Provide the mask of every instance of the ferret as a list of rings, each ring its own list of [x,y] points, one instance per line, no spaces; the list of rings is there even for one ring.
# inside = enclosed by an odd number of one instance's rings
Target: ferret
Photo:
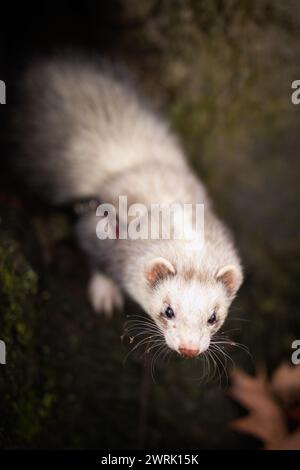
[[[204,204],[204,244],[191,250],[187,243],[174,239],[143,240],[115,239],[100,240],[96,235],[97,216],[93,210],[79,215],[75,230],[81,248],[87,253],[91,268],[91,276],[88,289],[91,302],[95,310],[110,316],[115,309],[122,307],[124,292],[136,301],[152,319],[168,347],[186,357],[195,357],[208,349],[212,337],[224,323],[230,306],[242,282],[243,277],[241,263],[230,232],[215,214],[204,185],[190,169],[181,146],[164,119],[138,89],[138,85],[123,66],[104,60],[91,60],[80,57],[61,56],[34,63],[24,75],[21,85],[21,99],[16,114],[14,133],[18,141],[18,168],[23,180],[50,203],[58,205],[95,197],[117,208],[119,195],[126,195],[129,204],[140,203],[149,208],[152,203],[167,204]]]

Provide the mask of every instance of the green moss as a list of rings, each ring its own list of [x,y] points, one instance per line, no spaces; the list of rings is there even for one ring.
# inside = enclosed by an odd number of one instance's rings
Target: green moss
[[[39,387],[40,373],[39,368],[45,361],[45,356],[39,357],[37,353],[38,349],[37,321],[38,313],[36,298],[38,291],[38,277],[23,255],[17,242],[2,234],[0,244],[0,302],[1,308],[0,323],[1,339],[6,342],[7,356],[7,364],[1,368],[0,385],[2,400],[2,405],[5,415],[4,420],[6,427],[1,440],[0,445],[5,447],[30,445],[33,440],[37,440],[41,431],[42,421],[48,414],[54,402],[54,398],[47,390],[49,383]]]
[[[1,331],[2,339],[9,345],[17,344],[30,348],[32,337],[32,328],[34,320],[34,311],[33,300],[34,296],[37,292],[37,275],[28,264],[21,253],[16,242],[11,240],[8,242],[2,240],[0,247],[0,286],[1,308],[1,320],[2,326]]]

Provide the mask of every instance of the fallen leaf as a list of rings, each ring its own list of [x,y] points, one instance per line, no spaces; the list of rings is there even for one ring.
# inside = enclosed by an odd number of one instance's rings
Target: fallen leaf
[[[271,387],[273,392],[287,405],[291,403],[300,402],[300,367],[294,366],[284,362],[276,369],[272,377],[271,382]]]
[[[287,425],[287,421],[283,411],[273,395],[264,369],[261,365],[257,370],[257,375],[253,377],[240,370],[235,370],[232,374],[232,384],[229,392],[230,396],[239,402],[249,411],[249,415],[240,418],[230,423],[230,428],[245,433],[250,434],[262,440],[266,449],[275,449],[281,443],[288,434]]]
[[[300,450],[300,428],[297,428],[297,429],[286,437],[282,443],[278,446],[276,450]]]

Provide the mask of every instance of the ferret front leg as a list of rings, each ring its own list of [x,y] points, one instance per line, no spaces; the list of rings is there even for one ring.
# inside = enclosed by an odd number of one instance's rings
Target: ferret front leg
[[[76,232],[79,244],[83,250],[87,253],[92,266],[104,266],[110,263],[110,257],[113,252],[113,246],[116,240],[99,240],[96,235],[96,229],[99,219],[92,213],[88,213],[81,216],[78,220],[76,226]],[[111,278],[101,273],[98,269],[94,269],[90,278],[88,286],[88,296],[93,309],[97,312],[105,314],[107,317],[111,317],[115,309],[121,309],[123,305],[123,297],[119,288]]]
[[[103,313],[107,318],[111,318],[115,309],[122,309],[124,301],[123,300],[123,296],[118,286],[108,277],[102,274],[98,271],[94,271],[90,279],[88,287],[88,294],[89,300],[93,308],[96,312]]]

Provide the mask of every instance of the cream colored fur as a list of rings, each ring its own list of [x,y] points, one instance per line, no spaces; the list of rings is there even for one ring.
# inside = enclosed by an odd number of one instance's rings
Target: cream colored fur
[[[128,204],[138,202],[149,206],[153,203],[203,203],[205,207],[205,245],[190,251],[186,242],[172,240],[168,241],[98,240],[96,236],[97,219],[93,213],[80,216],[76,229],[80,245],[88,254],[92,267],[103,272],[92,277],[89,289],[93,306],[109,314],[114,307],[122,304],[119,288],[126,292],[144,308],[162,332],[168,345],[177,352],[180,346],[204,351],[209,345],[210,338],[224,322],[229,307],[242,281],[242,272],[239,258],[228,230],[215,215],[203,184],[195,176],[188,166],[181,147],[166,123],[140,94],[135,83],[123,68],[104,61],[99,63],[79,58],[62,57],[34,64],[23,79],[22,103],[18,111],[16,127],[20,148],[19,169],[24,179],[39,193],[53,203],[58,204],[93,196],[117,206],[119,194],[128,196]],[[175,272],[153,286],[149,285],[146,274],[151,263],[160,256],[173,266]],[[167,302],[171,304],[175,314],[175,319],[167,320],[162,315]],[[216,308],[218,320],[214,327],[206,322]],[[229,266],[232,289],[228,289],[228,276],[224,278],[224,269]]]

